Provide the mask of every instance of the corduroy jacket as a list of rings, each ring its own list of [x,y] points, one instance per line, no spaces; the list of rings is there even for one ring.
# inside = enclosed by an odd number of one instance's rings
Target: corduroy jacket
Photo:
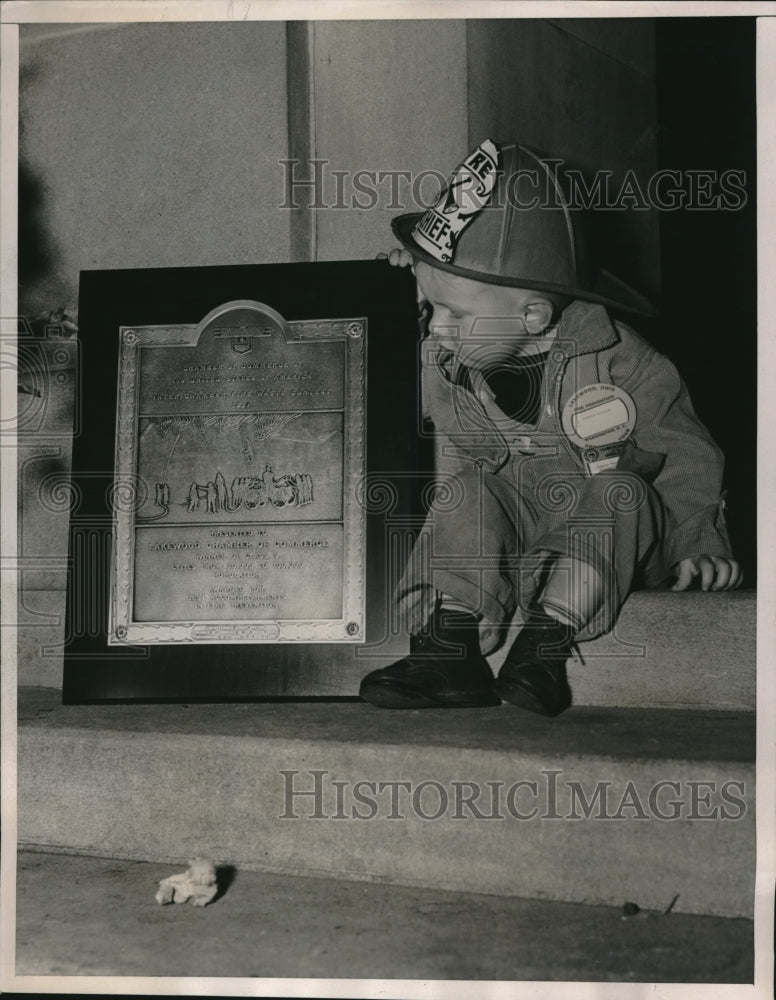
[[[635,402],[636,424],[618,462],[618,469],[637,474],[659,494],[666,511],[663,551],[667,567],[698,554],[733,558],[725,522],[722,483],[723,455],[695,413],[686,388],[673,363],[628,326],[610,318],[604,307],[576,300],[563,311],[545,366],[539,422],[534,427],[515,423],[487,402],[487,393],[472,391],[452,381],[437,362],[439,353],[424,351],[422,386],[424,409],[442,440],[438,455],[444,455],[443,464],[452,469],[457,463],[474,464],[498,475],[511,462],[531,460],[531,456],[551,452],[570,477],[588,474],[581,452],[562,431],[562,408],[577,390],[595,383],[610,383],[621,387]]]

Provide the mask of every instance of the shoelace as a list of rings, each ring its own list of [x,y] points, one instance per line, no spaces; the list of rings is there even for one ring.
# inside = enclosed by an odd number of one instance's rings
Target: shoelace
[[[569,650],[574,660],[584,666],[586,666],[586,662],[576,641],[572,639],[569,644]],[[561,625],[563,623],[542,611],[543,617],[551,621],[556,625]]]
[[[572,640],[570,644],[570,651],[574,659],[584,667],[586,664],[576,640]],[[548,614],[545,608],[542,608],[541,612],[545,617],[553,620],[557,623],[562,623],[560,619]],[[581,620],[577,625],[582,626]]]

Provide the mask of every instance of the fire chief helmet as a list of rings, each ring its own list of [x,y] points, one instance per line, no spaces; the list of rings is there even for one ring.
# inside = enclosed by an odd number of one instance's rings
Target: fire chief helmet
[[[569,206],[557,174],[558,160],[544,161],[535,151],[515,143],[499,145],[488,139],[476,147],[457,168],[436,202],[424,212],[401,215],[392,221],[393,232],[415,258],[444,271],[486,283],[530,289],[602,304],[620,310],[655,316],[654,307],[636,291],[606,271],[593,271],[577,218]]]

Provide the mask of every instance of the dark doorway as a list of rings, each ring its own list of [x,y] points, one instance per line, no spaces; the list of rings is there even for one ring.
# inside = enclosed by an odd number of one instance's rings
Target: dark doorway
[[[744,568],[746,585],[754,586],[756,569],[757,321],[756,158],[756,107],[755,18],[666,18],[656,19],[656,65],[659,167],[681,171],[686,188],[691,170],[704,172],[696,183],[708,187],[702,176],[711,175],[710,192],[719,191],[726,171],[744,175],[745,198],[729,199],[734,208],[704,208],[701,194],[699,207],[660,212],[663,320],[659,346],[674,360],[688,385],[697,411],[726,456],[727,518],[734,550]]]

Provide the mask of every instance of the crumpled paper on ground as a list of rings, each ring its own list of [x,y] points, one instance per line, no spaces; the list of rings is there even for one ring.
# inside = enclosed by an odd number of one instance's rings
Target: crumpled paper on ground
[[[189,862],[190,867],[184,872],[167,877],[159,882],[159,888],[155,897],[160,906],[172,903],[180,904],[189,901],[196,906],[204,906],[211,902],[218,892],[215,862],[205,858],[196,858]]]

